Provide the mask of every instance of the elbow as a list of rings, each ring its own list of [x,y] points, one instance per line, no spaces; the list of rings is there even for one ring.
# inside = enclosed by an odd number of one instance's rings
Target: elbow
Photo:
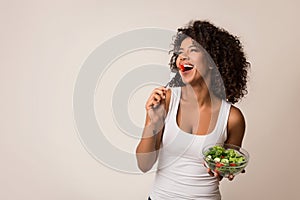
[[[144,172],[142,173],[146,173],[152,168],[143,167],[139,166],[140,171]]]
[[[138,162],[138,168],[144,173],[146,173],[151,170],[151,169],[153,165],[152,165],[148,163],[146,163]]]
[[[141,172],[145,173],[151,170],[154,164],[156,159],[154,158],[156,157],[153,152],[151,153],[137,153],[139,152],[136,153],[137,165],[140,171],[143,171]]]

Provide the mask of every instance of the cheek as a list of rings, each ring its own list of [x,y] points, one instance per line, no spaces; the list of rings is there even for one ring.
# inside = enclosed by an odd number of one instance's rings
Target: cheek
[[[196,58],[195,61],[194,61],[198,69],[202,69],[206,68],[206,65],[202,56],[200,56]]]
[[[194,62],[199,63],[197,64],[202,64],[203,62],[203,58],[201,54],[197,54],[197,55],[193,57]]]

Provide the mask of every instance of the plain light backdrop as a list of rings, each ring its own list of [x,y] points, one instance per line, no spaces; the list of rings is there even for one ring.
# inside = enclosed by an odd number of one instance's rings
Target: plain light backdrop
[[[221,191],[224,200],[283,199],[299,199],[299,146],[300,92],[299,76],[300,72],[299,49],[300,30],[298,21],[300,2],[295,0],[277,1],[266,0],[238,1],[231,0],[217,1],[188,0],[184,1],[167,0],[163,1],[154,0],[150,1],[115,1],[77,0],[27,1],[0,1],[0,56],[1,120],[0,131],[0,200],[79,200],[124,199],[139,200],[146,199],[155,174],[134,175],[115,171],[102,165],[87,152],[81,143],[77,133],[73,115],[72,98],[75,82],[82,64],[92,51],[112,36],[137,28],[152,27],[175,30],[193,19],[206,19],[240,37],[245,49],[248,59],[252,63],[250,74],[249,93],[243,101],[236,105],[242,109],[247,121],[247,128],[243,146],[250,152],[251,158],[246,174],[238,175],[234,181],[222,180]],[[125,64],[127,59],[134,59],[140,63],[155,60],[166,64],[169,58],[167,54],[159,54],[154,52],[152,57],[146,57],[142,55],[123,58]],[[144,111],[143,103],[140,99],[136,105],[130,105],[130,112],[143,117]],[[96,105],[97,115],[106,115],[101,110],[101,91],[97,91],[95,97],[100,105]],[[136,124],[143,124],[143,118],[132,116]],[[136,148],[125,141],[123,148]]]

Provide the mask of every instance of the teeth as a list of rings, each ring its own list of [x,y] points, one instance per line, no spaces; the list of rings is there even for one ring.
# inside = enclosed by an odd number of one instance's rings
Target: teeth
[[[186,65],[182,65],[186,68],[193,68],[193,66],[191,65],[184,64]]]

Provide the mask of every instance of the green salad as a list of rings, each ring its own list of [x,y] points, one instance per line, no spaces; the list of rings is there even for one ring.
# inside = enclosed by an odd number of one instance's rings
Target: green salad
[[[233,149],[225,149],[224,147],[220,146],[214,146],[205,151],[204,154],[205,158],[204,158],[209,168],[223,175],[235,174],[239,172],[244,168],[244,164],[246,164],[246,159],[242,154],[237,151]]]

